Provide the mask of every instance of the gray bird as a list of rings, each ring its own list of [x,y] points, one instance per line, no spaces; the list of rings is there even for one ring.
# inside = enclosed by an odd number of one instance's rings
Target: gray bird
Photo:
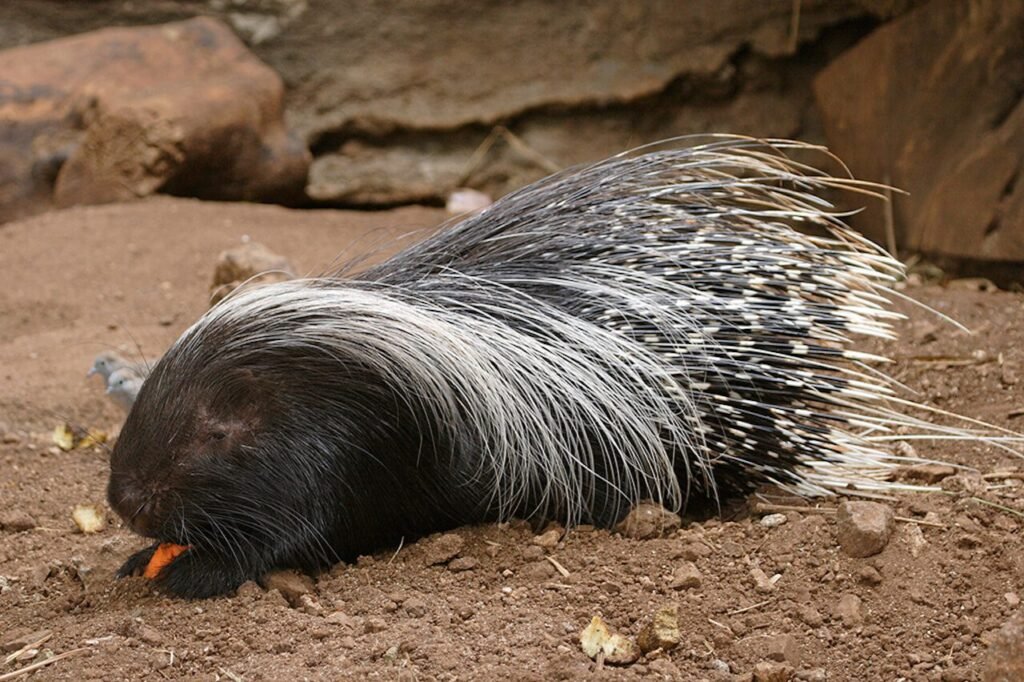
[[[131,362],[115,351],[104,351],[95,357],[93,365],[87,373],[87,377],[97,374],[103,377],[109,388],[111,375],[117,370],[126,369],[134,375],[143,379],[149,374],[149,365],[145,362]]]
[[[112,399],[127,411],[131,409],[144,382],[144,377],[139,376],[129,367],[123,367],[112,372],[108,378],[106,392]]]

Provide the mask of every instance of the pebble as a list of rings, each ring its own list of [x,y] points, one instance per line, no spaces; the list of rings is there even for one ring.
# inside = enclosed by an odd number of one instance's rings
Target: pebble
[[[924,547],[928,544],[919,525],[917,524],[906,524],[902,536],[905,542],[908,546],[912,557],[917,558],[920,554]]]
[[[857,574],[860,581],[869,585],[875,586],[880,584],[883,582],[883,578],[880,572],[875,567],[866,565],[859,568]]]
[[[976,496],[984,493],[987,488],[987,483],[979,472],[971,471],[966,471],[946,478],[941,481],[941,488],[948,491],[962,493],[969,496]]]
[[[626,665],[634,662],[640,658],[640,649],[629,639],[621,635],[612,633],[604,621],[598,616],[594,616],[588,626],[580,633],[579,640],[581,648],[586,655],[595,660],[602,656],[605,663],[616,665]]]
[[[695,589],[701,587],[703,578],[701,573],[695,564],[691,562],[685,562],[674,570],[669,586],[673,589],[679,590],[686,589]]]
[[[760,525],[768,528],[772,528],[780,526],[786,523],[788,519],[786,515],[781,513],[772,513],[774,514],[769,514],[761,518]]]
[[[859,597],[851,593],[847,593],[842,596],[836,605],[834,611],[835,615],[848,627],[852,627],[863,623],[863,615],[861,609],[862,602]]]
[[[952,466],[941,464],[933,464],[929,463],[903,467],[898,471],[904,480],[917,481],[927,484],[934,484],[939,482],[946,478],[955,475],[957,470]]]
[[[755,567],[750,570],[750,575],[754,582],[755,588],[758,592],[765,593],[773,592],[776,588],[776,584],[762,569]]]
[[[756,682],[788,682],[792,677],[794,673],[793,667],[787,664],[778,662],[761,662],[754,666],[752,679]]]
[[[8,532],[19,532],[33,529],[37,525],[35,519],[26,512],[22,510],[13,510],[0,513],[0,528]]]
[[[643,653],[648,653],[657,649],[668,651],[679,645],[681,638],[679,623],[679,610],[677,604],[668,604],[660,608],[654,615],[651,621],[642,629],[637,637],[637,643]]]
[[[383,631],[387,629],[387,623],[383,618],[377,617],[369,617],[364,622],[363,628],[365,633],[370,634]]]
[[[412,597],[404,602],[403,607],[410,617],[419,618],[423,616],[427,613],[427,604],[422,598],[416,597]]]
[[[0,646],[0,650],[4,653],[14,652],[51,634],[51,630],[41,630],[37,631],[21,628],[10,632],[7,637]]]
[[[276,589],[293,607],[306,605],[301,603],[301,597],[310,594],[314,588],[313,580],[308,576],[300,574],[294,571],[275,571],[264,576],[262,582],[267,591]]]
[[[813,628],[820,627],[824,622],[823,616],[812,606],[807,605],[798,607],[797,614],[804,623]]]
[[[619,524],[615,527],[615,531],[620,533],[624,536],[635,539],[648,539],[662,536],[673,532],[681,528],[682,520],[680,516],[655,503],[643,502],[635,506]]]
[[[461,551],[465,543],[464,539],[461,535],[454,533],[447,533],[439,536],[428,541],[424,548],[424,563],[428,566],[444,564],[456,557]]]
[[[881,552],[889,541],[895,526],[894,514],[891,508],[881,503],[865,501],[845,501],[839,505],[837,516],[839,545],[846,554],[853,557],[867,557]]]
[[[783,662],[787,663],[795,667],[799,666],[801,658],[800,648],[796,638],[790,634],[783,634],[769,638],[767,642],[766,651],[766,657],[772,661]]]
[[[533,545],[546,549],[552,549],[556,547],[561,539],[562,535],[562,531],[559,529],[552,529],[534,537],[532,540]]]
[[[1020,610],[1002,626],[995,636],[986,657],[982,677],[984,681],[1019,680],[1024,680],[1024,610]]]
[[[458,557],[452,560],[448,564],[448,569],[453,572],[461,572],[473,570],[478,567],[479,563],[475,557],[468,556],[466,557]]]

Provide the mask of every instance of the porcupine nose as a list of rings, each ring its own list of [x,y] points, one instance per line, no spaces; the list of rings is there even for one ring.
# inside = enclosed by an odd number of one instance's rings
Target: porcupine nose
[[[108,499],[113,509],[135,532],[145,536],[155,537],[158,529],[161,524],[158,512],[158,498],[153,492],[126,480],[112,477],[108,491]]]

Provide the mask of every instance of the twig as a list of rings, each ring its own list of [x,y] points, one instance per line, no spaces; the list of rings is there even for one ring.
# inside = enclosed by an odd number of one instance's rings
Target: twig
[[[16,651],[7,656],[4,661],[4,665],[7,665],[29,650],[37,647],[44,643],[52,637],[52,632],[47,632],[47,634],[35,641],[26,644]]]
[[[550,556],[545,557],[553,566],[559,574],[566,578],[570,576],[570,572],[554,558]]]
[[[560,166],[551,161],[525,143],[524,141],[504,126],[496,126],[495,130],[503,137],[511,147],[527,159],[532,161],[542,169],[549,173],[556,173],[562,170]]]
[[[990,506],[999,510],[1019,517],[1024,519],[1024,512],[1022,512],[1012,508],[974,496],[967,498],[971,500],[984,505]]]
[[[234,682],[243,682],[243,679],[238,675],[222,667],[218,667],[219,671]]]
[[[728,612],[724,615],[731,616],[736,615],[750,611],[761,607],[773,602],[775,598],[774,597],[768,599],[743,608]]]
[[[10,680],[56,662],[60,660],[88,650],[88,648],[84,647],[75,649],[56,655],[52,657],[10,672],[0,675],[0,682],[6,680]]]

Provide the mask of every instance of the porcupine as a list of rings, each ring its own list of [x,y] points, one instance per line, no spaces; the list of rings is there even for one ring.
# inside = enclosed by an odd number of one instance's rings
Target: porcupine
[[[861,188],[855,181],[834,178],[785,156],[799,143],[721,137],[705,144],[626,154],[534,183],[359,274],[283,282],[240,291],[214,307],[180,337],[147,378],[112,453],[109,501],[132,528],[158,542],[129,559],[120,574],[136,572],[162,540],[189,546],[157,578],[170,593],[194,598],[225,593],[275,567],[312,570],[411,538],[460,525],[513,517],[610,526],[639,500],[652,499],[676,510],[689,500],[715,500],[768,482],[810,496],[871,479],[864,471],[892,466],[891,457],[861,431],[906,425],[943,434],[943,430],[892,410],[890,383],[866,363],[878,358],[849,348],[852,335],[892,336],[886,288],[903,274],[901,264],[849,229],[820,193],[827,188]],[[793,222],[827,231],[825,238],[797,232]]]

